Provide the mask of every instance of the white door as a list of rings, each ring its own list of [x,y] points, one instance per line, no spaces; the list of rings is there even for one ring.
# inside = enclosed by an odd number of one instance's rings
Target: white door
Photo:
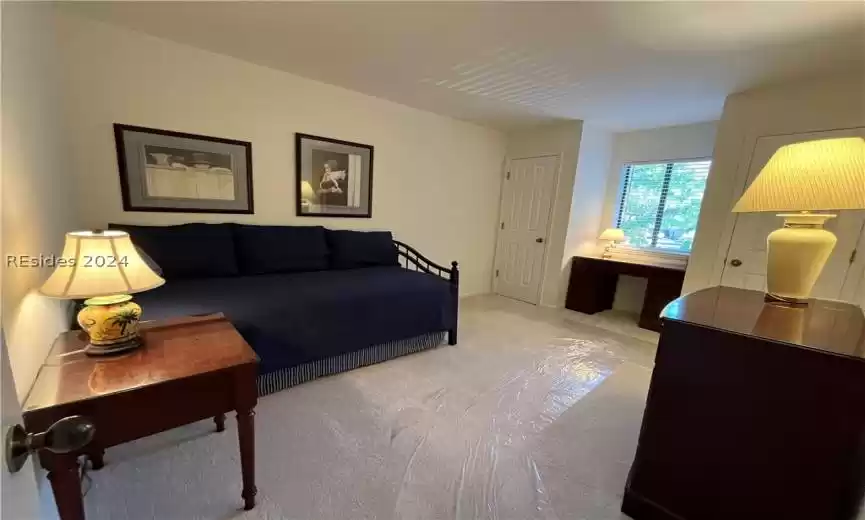
[[[765,291],[766,277],[766,242],[768,234],[783,225],[783,219],[771,213],[742,213],[737,216],[731,242],[727,253],[721,281],[721,285]],[[847,277],[856,271],[850,269],[854,254],[865,226],[865,211],[846,211],[833,212],[838,216],[828,221],[825,227],[837,236],[838,242],[812,292],[813,297],[836,299],[852,299],[854,292],[847,288],[853,283]],[[798,142],[839,137],[865,136],[865,127],[841,130],[761,137],[757,139],[751,159],[747,184],[751,183],[775,151],[781,146]]]
[[[500,213],[501,217],[496,253],[494,287],[495,293],[534,304],[539,303],[541,282],[543,277],[550,214],[558,173],[558,156],[544,156],[511,160],[503,187]]]
[[[2,509],[3,519],[28,520],[40,518],[39,512],[38,493],[31,457],[21,471],[11,475],[6,466],[5,459],[2,463],[0,482],[2,490]],[[0,424],[2,431],[0,438],[5,440],[5,435],[9,428],[15,424],[23,424],[20,407],[14,381],[12,376],[11,367],[4,339],[0,336],[0,363],[2,363],[2,374],[0,374],[0,392],[2,392],[2,420]]]
[[[13,474],[8,471],[4,457],[0,456],[0,508],[3,520],[8,519],[23,520],[40,519],[39,493],[31,458],[19,472]],[[0,400],[0,442],[4,443],[2,447],[5,454],[5,437],[9,428],[16,424],[23,424],[20,405],[5,340],[5,332],[2,327],[2,315],[0,315]],[[2,226],[0,226],[0,256],[6,257],[2,234]],[[0,294],[3,290],[3,269],[0,269]],[[51,512],[50,518],[56,518],[56,510]]]

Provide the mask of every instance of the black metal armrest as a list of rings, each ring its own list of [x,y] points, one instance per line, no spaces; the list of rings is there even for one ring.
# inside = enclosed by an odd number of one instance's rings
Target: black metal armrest
[[[458,285],[459,277],[458,262],[454,261],[451,264],[451,268],[447,268],[430,260],[410,246],[400,241],[394,240],[398,255],[403,260],[401,263],[402,267],[409,270],[420,271],[438,276],[449,281],[454,285]]]
[[[448,329],[448,343],[454,346],[457,342],[457,330],[459,302],[459,276],[458,261],[451,262],[451,268],[447,268],[430,260],[408,245],[399,241],[394,240],[401,266],[408,270],[420,271],[440,277],[448,281],[450,285],[450,294],[452,302],[452,328]]]

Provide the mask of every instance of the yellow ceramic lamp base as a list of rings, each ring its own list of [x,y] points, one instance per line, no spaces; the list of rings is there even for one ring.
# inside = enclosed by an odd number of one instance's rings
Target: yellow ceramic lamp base
[[[132,301],[130,295],[121,294],[109,296],[93,298],[84,301],[85,305],[78,314],[77,319],[80,326],[89,335],[90,343],[85,351],[89,355],[108,355],[131,350],[140,346],[141,342],[139,334],[139,322],[141,314],[141,307]]]
[[[815,214],[805,212],[797,214],[778,214],[785,219],[784,227],[774,231],[768,236],[767,245],[768,252],[767,275],[767,299],[792,304],[805,305],[812,290],[837,241],[835,235],[823,228],[823,223],[836,215],[824,214]]]

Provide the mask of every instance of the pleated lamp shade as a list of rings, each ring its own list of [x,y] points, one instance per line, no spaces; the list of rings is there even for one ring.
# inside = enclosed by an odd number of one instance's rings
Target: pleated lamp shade
[[[777,150],[735,206],[732,212],[799,211],[865,209],[865,138],[853,137],[802,142],[784,146]]]
[[[81,299],[141,292],[161,286],[166,282],[148,266],[138,253],[126,232],[109,230],[99,232],[91,231],[69,232],[66,236],[62,257],[63,264],[57,266],[52,274],[39,290],[41,294],[51,297],[70,299]]]

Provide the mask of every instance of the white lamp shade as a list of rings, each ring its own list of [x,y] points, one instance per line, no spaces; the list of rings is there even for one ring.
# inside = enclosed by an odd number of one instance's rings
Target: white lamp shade
[[[63,263],[57,266],[52,274],[40,289],[41,294],[52,297],[70,299],[80,299],[142,292],[160,286],[166,282],[148,266],[138,253],[126,232],[109,230],[101,232],[85,231],[67,233],[61,259]]]
[[[616,242],[621,242],[625,240],[625,236],[623,230],[616,228],[609,228],[604,230],[600,236],[599,235],[599,240],[602,240]]]
[[[733,212],[841,210],[846,209],[865,209],[865,138],[853,137],[802,142],[784,146],[776,151],[734,207]]]

